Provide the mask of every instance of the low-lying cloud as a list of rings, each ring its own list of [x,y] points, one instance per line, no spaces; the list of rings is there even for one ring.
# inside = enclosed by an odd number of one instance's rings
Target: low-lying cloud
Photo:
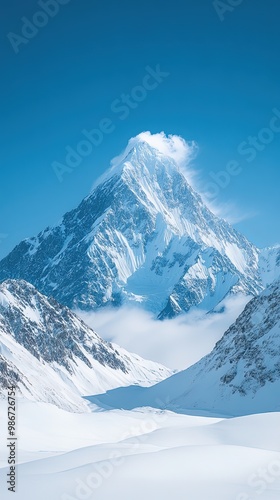
[[[93,313],[78,312],[79,316],[103,338],[141,356],[161,363],[171,368],[180,370],[192,365],[211,351],[215,344],[243,310],[249,299],[242,296],[235,296],[225,300],[220,308],[223,312],[208,314],[201,312],[192,312],[174,319],[162,322],[157,320],[149,313],[134,307],[123,307],[119,309],[106,309]]]

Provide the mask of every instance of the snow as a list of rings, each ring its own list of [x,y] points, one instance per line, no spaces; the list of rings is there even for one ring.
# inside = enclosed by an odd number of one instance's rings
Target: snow
[[[41,323],[42,319],[40,314],[38,310],[35,308],[31,306],[27,306],[23,309],[23,313],[27,318],[36,323]]]
[[[277,246],[266,248],[261,251],[260,256],[259,263],[260,271],[263,282],[265,286],[267,286],[280,277],[280,245]]]
[[[0,303],[2,307],[8,308],[10,306],[10,302],[8,298],[5,294],[1,292],[0,295]]]
[[[230,244],[226,243],[225,247],[226,249],[225,253],[233,263],[238,270],[242,273],[245,273],[247,268],[250,264],[250,262],[246,261],[245,256],[241,249],[235,244]]]
[[[120,388],[94,398],[90,401],[109,406],[131,409],[141,406],[152,406],[161,408],[161,401],[167,401],[167,408],[186,413],[193,409],[202,411],[206,409],[230,416],[235,416],[256,413],[280,411],[279,395],[280,391],[279,353],[280,333],[280,314],[279,309],[280,287],[280,279],[264,290],[261,295],[252,299],[237,319],[228,329],[210,353],[192,366],[172,376],[149,388],[142,389]]]
[[[56,266],[59,261],[61,257],[65,252],[69,246],[73,238],[73,234],[70,234],[65,240],[63,245],[61,249],[53,259],[52,258],[51,266]]]
[[[34,237],[24,240],[30,245],[28,251],[29,256],[33,256],[38,251],[40,243],[39,244],[39,240],[37,237]]]
[[[280,497],[280,442],[276,437],[279,431],[280,413],[264,414],[232,419],[214,418],[210,416],[180,415],[167,411],[144,408],[128,412],[119,410],[103,411],[93,406],[88,414],[71,414],[47,404],[39,404],[20,400],[18,404],[19,425],[18,430],[19,441],[18,466],[18,488],[14,496],[20,500],[84,500],[92,498],[99,500],[111,499],[166,500],[173,498],[180,500],[250,500],[254,499],[275,500]],[[11,494],[5,490],[6,474],[6,451],[1,447],[0,463],[1,499],[8,500]],[[0,401],[0,418],[6,422],[6,404]]]
[[[113,168],[98,181],[93,192],[74,210],[65,215],[61,224],[21,243],[0,265],[0,280],[10,275],[29,279],[41,289],[73,307],[89,310],[109,303],[136,304],[155,314],[162,318],[170,318],[184,311],[196,313],[189,324],[180,315],[178,324],[183,332],[184,340],[174,334],[174,322],[165,322],[168,335],[154,336],[148,348],[145,340],[141,315],[132,310],[133,323],[139,328],[141,349],[168,350],[179,353],[185,370],[174,373],[158,363],[146,360],[114,344],[108,344],[68,309],[42,295],[26,281],[9,280],[0,284],[0,360],[1,364],[0,419],[7,429],[7,401],[4,387],[16,376],[18,383],[18,488],[15,497],[24,500],[132,499],[249,500],[254,499],[277,500],[280,492],[280,442],[278,438],[280,415],[279,341],[280,323],[279,306],[280,278],[280,246],[259,251],[226,222],[213,214],[186,180],[184,169],[195,148],[178,137],[144,133],[130,141],[124,153],[113,161]],[[223,321],[225,304],[240,292],[247,297],[258,294],[221,338],[215,319],[220,314]],[[7,447],[0,446],[0,482],[5,485],[7,476]],[[205,340],[205,331],[197,333],[207,323],[197,311],[198,307],[207,314],[212,336]],[[1,499],[10,499],[10,493],[2,487]],[[116,338],[116,315],[112,338]],[[187,337],[186,326],[194,335]],[[218,342],[209,354],[214,340]]]
[[[88,411],[88,405],[80,396],[96,393],[101,393],[107,390],[125,385],[138,384],[148,386],[171,375],[171,370],[153,361],[145,360],[139,356],[105,342],[91,329],[67,308],[57,305],[57,307],[31,285],[23,281],[9,280],[0,285],[1,300],[0,305],[0,349],[1,361],[8,364],[8,368],[19,376],[19,389],[25,398],[37,401],[50,402],[68,410],[80,412]],[[3,369],[3,385],[8,383],[8,373]],[[58,336],[63,332],[63,344]],[[5,390],[0,386],[0,398]]]
[[[19,385],[22,394],[27,398],[39,401],[49,401],[61,407],[74,411],[86,411],[86,403],[80,398],[80,394],[87,394],[103,392],[112,388],[137,383],[149,385],[171,373],[168,369],[150,361],[146,361],[141,358],[115,346],[126,361],[129,372],[124,374],[121,370],[114,370],[108,366],[103,366],[85,352],[90,362],[91,368],[77,358],[70,362],[72,374],[56,363],[48,364],[37,359],[25,349],[8,336],[1,332],[0,353],[15,366],[18,366],[23,378]]]

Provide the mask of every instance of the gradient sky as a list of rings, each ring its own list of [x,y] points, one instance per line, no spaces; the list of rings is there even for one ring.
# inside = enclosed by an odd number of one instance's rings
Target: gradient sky
[[[21,239],[36,234],[48,225],[55,224],[65,212],[77,205],[90,189],[94,180],[110,165],[110,160],[124,149],[130,137],[146,130],[178,135],[197,142],[199,151],[193,166],[199,172],[198,181],[203,189],[212,181],[213,172],[223,171],[230,160],[239,161],[242,170],[239,175],[232,177],[228,185],[217,193],[215,203],[255,245],[266,246],[280,242],[279,227],[280,131],[268,136],[266,131],[263,136],[269,143],[260,147],[252,161],[237,151],[239,145],[269,126],[275,108],[280,109],[280,69],[279,64],[280,42],[279,22],[280,4],[274,0],[245,0],[220,20],[211,0],[174,0],[170,3],[159,0],[144,0],[140,2],[104,0],[100,2],[89,0],[71,0],[25,44],[20,44],[16,55],[7,36],[10,31],[20,36],[24,17],[30,20],[41,9],[36,0],[11,0],[3,6],[0,22],[2,71],[1,82],[2,110],[0,193],[0,256],[4,256]],[[68,145],[74,148],[82,138],[81,130],[97,128],[101,120],[108,117],[113,121],[115,130],[104,139],[83,162],[60,183],[53,172],[52,161],[64,162]],[[155,90],[148,92],[146,99],[133,109],[125,120],[111,110],[112,102],[142,83],[148,65],[153,68],[158,64],[169,75]]]

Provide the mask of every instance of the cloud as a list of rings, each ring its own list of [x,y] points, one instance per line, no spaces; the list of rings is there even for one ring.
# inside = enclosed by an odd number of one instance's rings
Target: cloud
[[[163,132],[153,134],[148,131],[138,134],[137,136],[130,139],[126,148],[121,155],[114,158],[111,163],[112,167],[118,165],[127,155],[134,146],[140,142],[145,142],[158,151],[174,160],[179,167],[185,167],[194,157],[197,151],[197,146],[194,141],[188,142],[178,135],[167,135]]]
[[[163,132],[153,134],[147,130],[130,139],[126,147],[122,153],[111,160],[111,168],[108,170],[95,181],[92,187],[92,190],[116,173],[128,154],[135,145],[144,141],[152,147],[175,161],[179,169],[185,176],[189,184],[193,187],[192,183],[197,173],[191,166],[191,162],[195,157],[198,151],[198,145],[193,141],[188,142],[178,135],[167,135]]]
[[[210,201],[201,194],[202,198],[208,207],[215,215],[224,219],[228,222],[233,225],[237,224],[245,220],[249,220],[259,215],[259,212],[255,211],[245,212],[233,202],[222,202],[218,200]]]
[[[103,338],[141,356],[161,363],[173,369],[184,369],[196,362],[211,351],[215,344],[242,311],[248,301],[244,296],[235,296],[225,300],[223,304],[223,312],[210,314],[202,312],[195,312],[180,316],[172,320],[167,320],[163,322],[157,320],[149,313],[136,308],[126,307],[118,309],[106,309],[93,313],[78,312],[79,316]]]

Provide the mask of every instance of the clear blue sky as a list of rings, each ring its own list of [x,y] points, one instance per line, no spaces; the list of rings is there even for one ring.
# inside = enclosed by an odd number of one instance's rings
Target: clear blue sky
[[[36,0],[9,0],[3,8],[1,18],[1,95],[3,99],[1,112],[0,231],[0,257],[18,242],[57,222],[66,210],[73,208],[89,191],[93,182],[108,166],[111,158],[121,152],[130,137],[146,130],[176,134],[198,143],[199,153],[194,166],[199,170],[202,185],[212,181],[210,173],[224,170],[231,159],[239,161],[243,171],[218,193],[216,204],[234,204],[240,214],[253,215],[235,225],[256,245],[265,246],[280,242],[279,227],[280,132],[274,132],[273,137],[261,136],[270,143],[261,146],[252,162],[247,162],[248,156],[237,153],[237,146],[269,125],[275,107],[280,110],[280,33],[279,28],[280,4],[274,0],[245,0],[231,12],[226,12],[222,23],[210,0],[174,0],[170,3],[159,0],[144,0],[140,2],[104,0],[100,2],[89,0],[71,0],[26,43],[20,43],[16,55],[7,36],[9,32],[21,35],[23,15],[30,20],[41,9]],[[100,120],[107,117],[112,120],[115,128],[71,174],[65,175],[62,183],[58,182],[51,165],[56,160],[64,163],[67,145],[74,148],[82,138],[81,131],[98,127]],[[112,102],[142,83],[146,66],[154,68],[158,64],[170,75],[154,90],[123,120],[111,110]]]

